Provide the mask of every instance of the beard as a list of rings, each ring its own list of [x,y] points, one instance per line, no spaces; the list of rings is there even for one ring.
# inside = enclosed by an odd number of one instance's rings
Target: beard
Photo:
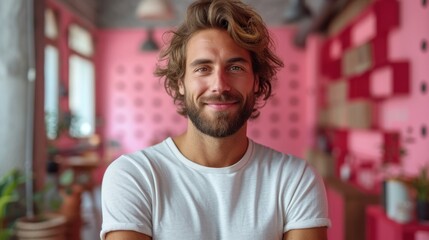
[[[206,97],[201,97],[197,104],[193,103],[191,98],[185,97],[185,101],[184,103],[187,115],[195,127],[201,132],[212,137],[219,138],[227,137],[235,133],[245,124],[252,114],[255,104],[255,97],[253,91],[248,95],[245,101],[241,95],[228,92],[218,95],[214,95]],[[236,112],[232,113],[225,111],[216,112],[212,118],[203,112],[203,106],[202,102],[214,101],[218,102],[231,101],[236,101],[240,106]]]

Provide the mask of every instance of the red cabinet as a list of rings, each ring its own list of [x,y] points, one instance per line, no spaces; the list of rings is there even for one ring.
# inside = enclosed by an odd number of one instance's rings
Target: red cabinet
[[[329,214],[331,221],[331,226],[328,230],[328,240],[363,240],[365,236],[365,210],[366,206],[379,203],[379,196],[365,192],[350,184],[339,180],[335,178],[328,179],[325,179],[329,208]]]
[[[429,232],[429,224],[420,224],[415,221],[405,224],[398,223],[388,218],[381,206],[368,206],[366,209],[366,240],[379,240],[383,239],[396,240],[418,240],[415,238],[416,232],[425,231]]]

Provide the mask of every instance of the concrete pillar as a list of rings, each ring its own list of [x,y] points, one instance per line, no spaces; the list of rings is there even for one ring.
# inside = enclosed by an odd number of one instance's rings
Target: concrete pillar
[[[27,102],[27,89],[29,85],[27,78],[28,58],[27,60],[28,49],[27,44],[28,32],[27,34],[28,16],[26,6],[27,1],[33,0],[1,0],[0,3],[0,98],[0,177],[13,168],[18,168],[24,170],[26,139],[26,121],[28,109]]]

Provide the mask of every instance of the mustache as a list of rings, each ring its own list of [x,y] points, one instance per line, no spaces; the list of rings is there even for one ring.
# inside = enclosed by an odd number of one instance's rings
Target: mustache
[[[206,96],[202,96],[200,99],[200,101],[207,102],[228,102],[235,101],[240,102],[243,100],[242,96],[237,94],[233,94],[229,92],[224,92],[226,93],[212,95]]]

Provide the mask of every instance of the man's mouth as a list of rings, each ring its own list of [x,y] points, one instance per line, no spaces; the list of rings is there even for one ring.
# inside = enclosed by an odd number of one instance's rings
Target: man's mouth
[[[241,100],[240,96],[235,95],[228,93],[223,93],[225,94],[218,95],[214,95],[202,97],[200,100],[204,105],[216,110],[226,110],[233,107],[237,106],[241,101]]]
[[[219,110],[225,110],[234,106],[239,103],[237,102],[239,101],[224,101],[220,102],[205,102],[204,104],[214,109]]]

